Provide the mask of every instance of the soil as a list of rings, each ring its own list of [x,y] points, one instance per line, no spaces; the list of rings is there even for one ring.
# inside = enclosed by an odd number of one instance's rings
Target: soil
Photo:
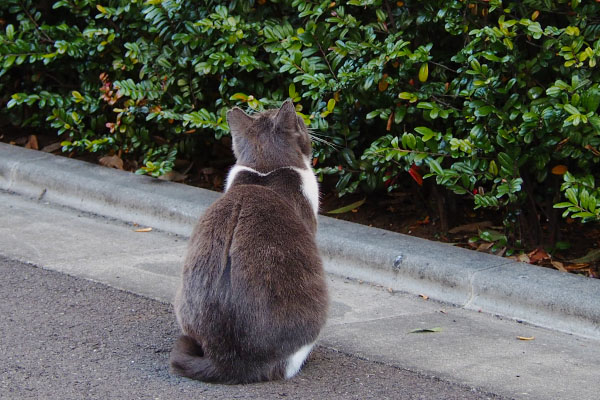
[[[447,230],[442,229],[442,222],[431,195],[431,187],[420,186],[406,173],[405,189],[391,193],[375,193],[367,195],[349,195],[339,198],[334,190],[335,180],[326,181],[321,184],[321,213],[332,217],[426,239],[450,243],[462,247],[507,257],[537,265],[594,278],[600,278],[600,224],[584,224],[568,219],[561,224],[558,234],[558,245],[549,246],[533,245],[526,247],[513,247],[481,239],[480,233],[485,230],[501,236],[505,231],[500,214],[489,210],[473,210],[471,203],[457,198],[450,216],[446,218]],[[0,141],[59,155],[132,171],[139,167],[134,161],[119,162],[120,157],[104,159],[93,154],[62,153],[60,145],[61,139],[51,132],[33,135],[24,135],[22,131],[12,131],[2,130],[0,134]],[[160,178],[218,191],[222,190],[225,177],[229,166],[202,165],[184,160],[177,160],[175,170]],[[329,213],[364,199],[364,203],[346,212],[333,214]]]

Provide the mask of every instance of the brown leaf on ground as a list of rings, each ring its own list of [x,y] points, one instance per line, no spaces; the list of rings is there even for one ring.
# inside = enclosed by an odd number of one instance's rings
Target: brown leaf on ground
[[[147,228],[143,228],[135,229],[135,232],[148,232],[152,231],[152,228],[150,227],[145,227]]]
[[[517,339],[524,341],[530,341],[535,339],[535,337],[531,336],[532,337],[517,336]]]
[[[39,148],[38,140],[36,135],[29,135],[27,142],[25,145],[25,148],[29,149],[38,150]]]
[[[538,249],[535,249],[529,253],[527,255],[530,261],[529,262],[533,264],[538,262],[542,260],[547,260],[551,258],[549,254],[544,250],[540,248],[536,248]]]
[[[443,328],[439,327],[433,327],[435,328],[416,329],[412,330],[409,332],[407,333],[430,333],[441,332]]]
[[[556,268],[558,270],[562,272],[567,272],[569,271],[565,268],[563,263],[558,261],[551,261],[552,266]]]
[[[493,242],[486,242],[484,243],[483,243],[478,246],[477,247],[477,251],[486,251],[490,249],[494,244]]]
[[[428,300],[429,298],[430,297],[424,294],[419,294],[419,297],[423,298],[424,300]]]
[[[448,232],[452,234],[461,233],[474,233],[478,231],[492,226],[494,224],[490,221],[482,221],[462,225],[452,228]]]
[[[530,260],[527,254],[518,254],[520,255],[516,256],[516,260],[521,262],[530,263]]]
[[[417,225],[428,225],[430,222],[430,218],[431,217],[427,216],[422,220],[418,220],[417,223]]]
[[[179,172],[172,170],[163,175],[160,176],[159,179],[168,181],[179,182],[183,182],[188,176],[187,174],[183,174]]]
[[[503,248],[496,252],[495,255],[502,257],[506,253],[507,249],[507,247],[503,247]]]
[[[113,155],[111,156],[105,156],[99,159],[99,163],[104,166],[111,168],[121,169],[122,170],[124,169],[123,160],[117,155]]]
[[[42,148],[41,151],[51,153],[61,149],[61,142],[56,142],[51,144],[50,144]]]
[[[584,269],[589,268],[590,263],[574,263],[576,264],[571,264],[565,267],[568,271],[575,271]]]

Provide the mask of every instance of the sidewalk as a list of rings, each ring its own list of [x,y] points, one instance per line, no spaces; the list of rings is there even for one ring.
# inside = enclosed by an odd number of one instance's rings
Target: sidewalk
[[[318,241],[327,271],[336,275],[372,283],[397,291],[426,295],[430,298],[455,304],[463,308],[491,313],[578,335],[600,339],[600,280],[588,279],[452,246],[321,216],[319,220]],[[0,188],[101,215],[146,225],[188,237],[199,216],[218,197],[218,193],[180,184],[163,181],[40,152],[0,143]]]
[[[597,338],[600,289],[598,282],[526,265],[487,255],[329,219],[324,217],[320,222],[320,243],[330,275],[330,291],[333,299],[329,322],[320,339],[320,345],[370,360],[434,376],[452,382],[508,397],[540,399],[555,398],[595,399],[600,389],[596,368],[600,361],[600,341],[556,332],[567,329]],[[188,233],[200,212],[217,196],[211,192],[124,173],[75,161],[0,144],[0,188],[34,196],[34,200],[6,192],[0,192],[0,254],[12,259],[95,280],[153,298],[170,301],[177,283],[187,238],[169,232]],[[556,330],[549,330],[517,322],[512,318],[543,321]],[[441,327],[441,332],[422,334],[408,333],[413,329]],[[49,203],[63,204],[118,219],[109,219]],[[154,228],[153,232],[135,233],[133,222]],[[347,280],[346,276],[383,285],[378,287]],[[417,297],[418,292],[448,302],[442,303]],[[516,336],[535,337],[530,341],[519,341]]]
[[[0,271],[4,284],[0,286],[0,332],[2,336],[2,362],[0,366],[0,398],[13,400],[42,399],[76,400],[139,399],[188,400],[273,399],[357,400],[376,399],[480,400],[501,398],[416,373],[360,359],[318,346],[311,355],[309,363],[298,376],[291,380],[248,385],[231,386],[207,384],[174,376],[168,371],[168,356],[179,331],[170,305],[145,298],[100,284],[4,259],[0,255]]]

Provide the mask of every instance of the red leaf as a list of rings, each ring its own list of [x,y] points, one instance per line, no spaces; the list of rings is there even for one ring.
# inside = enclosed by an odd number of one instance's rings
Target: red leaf
[[[419,172],[419,167],[415,164],[413,164],[409,170],[410,171],[408,171],[412,178],[416,181],[419,186],[422,186],[423,184],[423,179],[420,173]]]

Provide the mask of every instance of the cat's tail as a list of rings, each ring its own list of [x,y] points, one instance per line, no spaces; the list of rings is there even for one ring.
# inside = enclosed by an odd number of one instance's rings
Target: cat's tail
[[[205,357],[201,345],[190,336],[182,335],[175,343],[170,355],[170,363],[172,371],[178,375],[206,382],[216,382],[222,380],[219,373],[214,364],[209,358]]]
[[[283,361],[267,363],[258,363],[254,362],[249,365],[248,363],[236,362],[229,364],[227,368],[218,369],[215,363],[205,355],[201,345],[191,337],[183,334],[176,342],[170,355],[171,370],[178,375],[201,381],[207,382],[227,384],[240,384],[282,379],[285,377],[286,366],[287,362]]]

